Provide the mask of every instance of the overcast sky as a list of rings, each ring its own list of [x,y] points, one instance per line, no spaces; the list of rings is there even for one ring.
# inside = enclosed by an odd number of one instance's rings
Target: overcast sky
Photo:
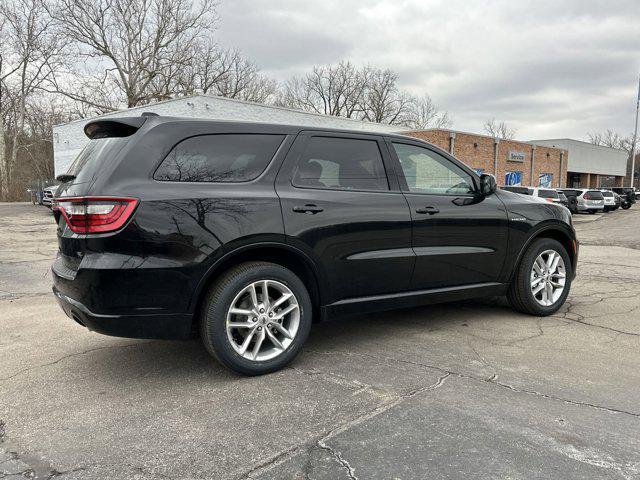
[[[517,139],[570,137],[584,140],[587,132],[614,129],[624,134],[632,132],[640,68],[640,0],[608,1],[438,0],[222,0],[218,12],[220,17],[219,42],[225,46],[236,47],[259,64],[265,73],[279,80],[308,71],[314,65],[349,60],[359,65],[368,64],[397,71],[401,86],[416,94],[428,93],[441,108],[449,112],[457,130],[481,132],[484,119],[495,117],[517,128]]]

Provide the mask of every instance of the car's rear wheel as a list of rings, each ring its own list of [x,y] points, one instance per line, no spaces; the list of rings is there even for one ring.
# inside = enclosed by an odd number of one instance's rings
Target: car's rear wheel
[[[308,335],[312,320],[312,309],[309,294],[303,282],[291,271],[279,265],[265,262],[249,262],[238,265],[226,272],[209,290],[201,320],[201,336],[206,349],[226,366],[237,372],[247,375],[257,375],[272,372],[284,367],[296,356]]]
[[[571,270],[572,266],[566,249],[557,240],[542,238],[533,242],[528,248],[518,266],[508,292],[508,298],[513,308],[521,312],[535,315],[544,316],[553,314],[563,305],[569,293],[572,274]]]

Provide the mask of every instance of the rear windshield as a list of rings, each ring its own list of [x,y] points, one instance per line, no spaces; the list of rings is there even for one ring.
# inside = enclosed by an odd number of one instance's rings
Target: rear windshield
[[[604,198],[602,192],[598,191],[588,191],[584,194],[584,198],[588,200],[601,200]]]
[[[74,183],[79,183],[90,180],[103,167],[106,162],[114,157],[130,139],[127,137],[110,137],[107,138],[91,140],[78,155],[69,168],[66,175],[71,175],[75,177]]]
[[[538,191],[538,195],[540,198],[559,199],[558,194],[555,190],[543,189],[539,189]]]
[[[605,197],[613,197],[613,192],[607,191],[603,191],[605,192],[601,192],[604,198]]]

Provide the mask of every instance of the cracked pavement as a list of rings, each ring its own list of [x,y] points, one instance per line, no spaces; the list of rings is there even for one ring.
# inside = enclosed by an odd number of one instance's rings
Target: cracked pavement
[[[640,479],[640,206],[576,224],[581,247],[578,275],[566,305],[554,316],[539,318],[513,313],[502,299],[488,299],[338,319],[314,327],[305,349],[289,369],[256,379],[235,376],[209,357],[198,341],[170,342],[110,338],[86,331],[63,315],[51,293],[49,268],[56,251],[55,228],[48,209],[24,204],[0,205],[0,479],[36,478],[85,479],[409,479],[492,478]]]

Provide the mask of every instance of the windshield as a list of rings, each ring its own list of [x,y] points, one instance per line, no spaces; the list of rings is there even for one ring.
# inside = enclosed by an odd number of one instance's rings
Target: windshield
[[[113,158],[122,148],[128,141],[129,137],[112,137],[100,139],[91,140],[84,148],[72,163],[66,174],[75,177],[77,181],[83,181],[82,179],[88,180],[98,172],[104,165],[107,160]]]
[[[526,187],[512,186],[504,186],[500,188],[504,189],[503,190],[521,194],[530,195],[532,194],[532,190]]]

